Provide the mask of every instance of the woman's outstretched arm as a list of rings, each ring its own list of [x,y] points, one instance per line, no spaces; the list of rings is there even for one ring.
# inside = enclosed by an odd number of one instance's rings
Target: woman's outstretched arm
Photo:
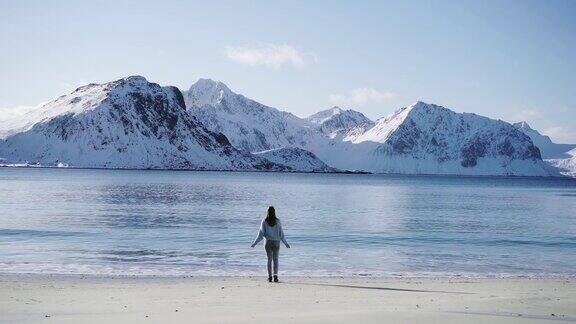
[[[259,229],[257,237],[256,237],[251,246],[251,247],[255,247],[264,237],[264,234],[263,223],[262,223]]]
[[[280,237],[282,241],[287,248],[290,248],[290,246],[286,240],[285,237],[282,226],[279,219],[278,221],[277,219],[280,232]]]

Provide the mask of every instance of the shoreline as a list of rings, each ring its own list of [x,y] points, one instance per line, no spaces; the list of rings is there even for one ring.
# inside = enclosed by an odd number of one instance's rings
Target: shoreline
[[[225,169],[221,170],[217,169],[177,169],[145,168],[108,168],[82,167],[66,166],[68,167],[48,166],[20,165],[0,164],[0,168],[13,169],[48,169],[71,170],[95,170],[128,171],[163,171],[186,172],[218,172],[241,173],[252,173],[305,174],[326,174],[363,175],[392,176],[437,177],[477,178],[514,179],[567,179],[571,181],[576,181],[576,177],[568,175],[530,176],[531,175],[500,175],[466,174],[448,173],[444,174],[440,173],[398,173],[392,172],[382,173],[378,173],[359,170],[345,170],[329,172],[303,171],[289,171],[267,170],[231,170]]]
[[[268,283],[265,276],[237,277],[139,277],[121,276],[111,277],[13,274],[0,276],[0,323],[36,323],[43,320],[51,320],[60,323],[208,323],[220,322],[231,323],[349,323],[355,321],[361,323],[482,323],[541,323],[576,322],[576,278],[501,278],[391,277],[280,277],[281,283]]]
[[[486,280],[528,279],[541,280],[576,280],[576,274],[536,274],[532,275],[512,274],[431,274],[405,274],[391,275],[349,274],[319,275],[310,275],[300,274],[288,275],[280,274],[280,276],[288,278],[329,279],[369,279],[396,280],[407,279],[405,280],[418,279],[424,280],[433,279],[439,279],[452,280],[463,279]],[[118,274],[84,274],[80,273],[76,274],[72,273],[6,273],[0,272],[0,279],[5,277],[40,278],[82,279],[132,279],[136,280],[141,279],[192,279],[196,278],[203,279],[223,278],[238,279],[243,279],[266,278],[266,274],[227,274],[223,275],[219,274],[210,275],[202,274],[176,275],[144,274],[128,274],[124,275]]]

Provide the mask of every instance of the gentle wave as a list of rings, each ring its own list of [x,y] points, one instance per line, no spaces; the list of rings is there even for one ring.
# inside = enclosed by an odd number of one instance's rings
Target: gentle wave
[[[84,232],[71,231],[51,230],[40,230],[18,229],[0,229],[0,237],[14,237],[31,238],[54,237],[71,237],[86,236],[93,235],[92,233]]]
[[[553,247],[576,248],[576,237],[556,238],[556,240],[532,240],[510,239],[486,239],[464,238],[456,238],[418,237],[398,237],[374,235],[374,236],[342,234],[337,236],[318,236],[310,237],[296,236],[294,238],[301,242],[332,244],[337,241],[341,244],[379,246],[391,245],[392,246],[408,246],[423,243],[460,244],[484,246],[495,246],[510,247],[520,245],[527,245],[541,247]]]
[[[19,265],[0,263],[0,274],[5,275],[25,274],[38,275],[71,275],[101,277],[164,277],[168,278],[179,277],[203,277],[226,276],[234,277],[257,276],[265,276],[264,271],[255,269],[251,270],[239,268],[232,268],[220,269],[210,268],[196,269],[184,267],[168,267],[164,266],[156,267],[150,264],[135,265],[129,266],[124,265],[116,267],[112,266],[78,264],[74,265],[29,264]],[[368,272],[361,272],[351,269],[347,271],[333,271],[318,269],[317,270],[295,271],[283,271],[280,275],[296,277],[379,277],[434,278],[438,277],[455,278],[576,278],[576,274],[569,272],[549,272],[525,273],[513,272],[509,273],[497,272],[473,272],[451,271],[434,272],[414,271],[406,271],[398,272],[390,271]]]

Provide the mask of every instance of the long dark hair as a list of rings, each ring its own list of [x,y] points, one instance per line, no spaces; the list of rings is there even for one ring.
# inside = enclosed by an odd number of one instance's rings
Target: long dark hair
[[[273,206],[269,206],[267,210],[267,215],[265,219],[268,225],[271,226],[275,226],[277,218],[276,217],[275,213],[275,209]]]

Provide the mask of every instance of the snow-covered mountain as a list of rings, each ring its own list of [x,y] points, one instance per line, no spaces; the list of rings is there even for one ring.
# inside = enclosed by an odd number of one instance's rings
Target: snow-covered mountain
[[[363,115],[352,110],[343,110],[337,107],[320,112],[304,119],[261,104],[233,92],[221,82],[201,79],[184,93],[189,112],[203,122],[209,129],[225,134],[233,145],[251,152],[290,147],[297,147],[311,152],[328,165],[344,170],[361,170],[380,173],[493,175],[507,175],[546,176],[555,174],[542,160],[538,149],[527,136],[508,123],[472,114],[459,114],[440,106],[418,102],[374,123]]]
[[[378,120],[375,126],[355,139],[353,143],[379,143],[366,162],[371,171],[376,172],[481,175],[521,175],[544,176],[553,175],[542,159],[538,149],[527,136],[508,123],[468,113],[456,113],[446,108],[436,105],[417,102],[416,104],[401,109],[389,116]]]
[[[330,138],[335,139],[340,139],[346,141],[352,140],[374,126],[374,122],[361,113],[350,109],[348,110],[344,110],[339,107],[333,107],[333,108],[321,111],[306,118],[310,122],[317,124],[321,132],[325,134]]]
[[[571,158],[559,159],[550,159],[546,160],[550,165],[558,169],[562,175],[573,177],[576,177],[576,150],[571,151],[572,156]]]
[[[525,134],[529,136],[533,142],[540,150],[543,159],[559,159],[570,158],[572,155],[568,152],[576,148],[576,144],[561,144],[553,143],[549,136],[543,135],[538,131],[530,127],[528,123],[524,122],[518,122],[513,124],[514,126]]]
[[[285,148],[274,149],[255,153],[255,155],[260,156],[274,163],[281,165],[285,165],[295,170],[303,172],[338,172],[339,170],[329,166],[321,160],[314,154],[304,149],[292,147],[287,147]]]
[[[223,83],[202,78],[183,93],[174,87],[162,87],[136,75],[108,83],[86,85],[17,119],[0,122],[0,162],[4,164],[19,163],[107,168],[147,168],[332,172],[338,170],[352,170],[382,173],[478,175],[556,176],[560,173],[542,160],[540,150],[532,143],[547,139],[526,125],[514,125],[469,113],[456,113],[444,107],[419,102],[374,122],[359,112],[334,107],[304,119],[262,104],[233,92]],[[553,164],[568,174],[567,168],[575,163],[569,161]]]
[[[306,145],[307,138],[314,135],[314,131],[310,129],[312,124],[290,113],[266,106],[255,101],[233,92],[224,83],[207,79],[201,79],[191,86],[189,90],[183,92],[188,112],[211,130],[225,134],[236,148],[250,152],[256,152],[285,147],[302,147]]]
[[[0,143],[0,157],[4,163],[22,163],[46,165],[67,165],[77,167],[116,168],[204,169],[233,170],[287,170],[288,168],[272,163],[265,159],[238,150],[232,146],[224,135],[207,129],[193,117],[186,113],[184,99],[180,91],[174,87],[162,87],[139,76],[131,76],[113,82],[83,86],[17,119],[0,124],[2,139]]]
[[[512,124],[518,129],[530,137],[535,145],[540,149],[544,161],[553,167],[559,170],[561,174],[573,177],[576,177],[576,144],[559,144],[552,142],[549,136],[544,135],[532,128],[525,121]]]

